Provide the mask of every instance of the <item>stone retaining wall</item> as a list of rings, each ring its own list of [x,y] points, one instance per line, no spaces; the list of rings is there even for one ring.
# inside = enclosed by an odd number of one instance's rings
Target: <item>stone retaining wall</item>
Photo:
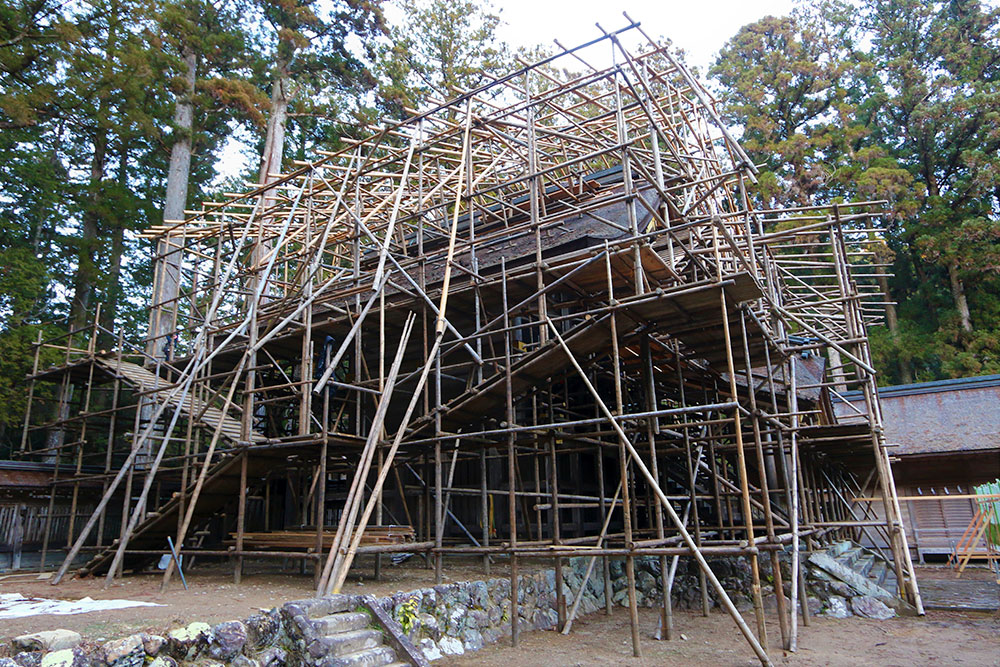
[[[196,622],[160,636],[143,633],[101,644],[83,641],[78,634],[63,630],[18,637],[7,651],[10,657],[0,657],[0,667],[170,667],[196,661],[203,667],[230,665],[237,667],[317,666],[321,657],[311,655],[303,635],[302,609],[321,601],[292,602],[241,621],[229,621],[212,626]],[[476,650],[511,635],[510,579],[496,578],[483,581],[461,582],[402,592],[374,600],[401,625],[402,629],[430,660]],[[557,620],[554,570],[519,577],[518,620],[521,632],[555,628]],[[864,615],[870,603],[813,567],[804,566],[811,611],[840,617],[854,612]],[[739,609],[750,610],[750,566],[744,557],[712,559],[711,566]],[[637,603],[643,608],[661,605],[662,595],[659,558],[636,558]],[[681,559],[675,578],[672,599],[675,609],[700,608],[698,565],[691,559]],[[602,564],[598,561],[580,603],[579,616],[594,612],[605,606]],[[568,609],[587,569],[587,558],[567,559],[562,570]],[[624,606],[628,603],[624,560],[611,560],[612,604]],[[769,559],[760,559],[765,606],[773,611],[775,603]],[[785,595],[789,595],[787,559],[782,565],[785,572]],[[719,605],[714,589],[708,592],[713,606]]]

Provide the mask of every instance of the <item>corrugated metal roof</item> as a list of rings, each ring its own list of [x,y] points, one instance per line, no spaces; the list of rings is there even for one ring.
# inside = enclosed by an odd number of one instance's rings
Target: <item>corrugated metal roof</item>
[[[878,392],[881,397],[913,395],[972,389],[987,387],[1000,386],[1000,374],[996,375],[990,375],[942,380],[921,383],[917,383],[879,387]],[[848,400],[860,399],[863,392],[855,391],[842,392],[843,397]]]

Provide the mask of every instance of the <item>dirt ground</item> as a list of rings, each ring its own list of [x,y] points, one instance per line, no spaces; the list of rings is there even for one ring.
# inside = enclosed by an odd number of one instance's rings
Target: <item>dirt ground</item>
[[[56,587],[28,576],[0,577],[0,592],[59,599],[119,598],[158,603],[163,607],[146,607],[58,616],[50,615],[0,621],[0,640],[33,631],[60,628],[72,629],[95,641],[121,637],[136,631],[162,632],[197,620],[212,623],[245,617],[288,601],[312,596],[313,576],[269,571],[248,573],[240,585],[234,584],[228,565],[200,566],[189,578],[190,591],[185,591],[176,576],[166,593],[159,593],[160,575],[132,575],[104,590],[101,580],[68,579]],[[476,653],[435,663],[446,665],[524,666],[627,665],[758,665],[750,649],[728,616],[716,610],[707,619],[693,612],[677,612],[675,619],[677,639],[668,642],[651,639],[657,623],[656,610],[640,609],[643,658],[632,658],[628,614],[618,607],[610,618],[601,612],[578,619],[569,638],[554,632],[527,632],[516,650],[504,641]],[[790,655],[781,650],[777,623],[769,625],[769,653],[776,664],[811,665],[908,665],[956,664],[1000,666],[1000,614],[930,610],[925,618],[899,618],[883,622],[854,618],[839,620],[814,617],[809,627],[801,627],[798,652]],[[349,580],[345,591],[380,595],[434,585],[434,570],[425,568],[421,559],[414,558],[402,565],[392,566],[386,560],[381,581],[373,581],[371,563],[363,564]],[[445,582],[484,578],[481,564],[474,561],[448,563]],[[501,563],[493,566],[492,576],[507,576],[506,568]],[[522,563],[522,573],[546,565]],[[920,576],[948,576],[942,571],[927,571]],[[753,627],[752,614],[746,616]]]
[[[610,618],[601,612],[583,617],[574,624],[571,637],[552,632],[526,633],[517,649],[510,647],[508,639],[476,653],[442,662],[447,666],[480,665],[487,667],[556,667],[586,665],[695,665],[748,666],[760,664],[729,616],[716,609],[707,619],[696,612],[678,611],[675,615],[675,640],[659,641],[652,639],[658,623],[658,611],[640,608],[641,659],[633,657],[629,619],[626,609],[615,608]],[[774,664],[813,666],[848,666],[877,665],[881,667],[939,665],[1000,666],[1000,613],[942,611],[930,609],[924,618],[898,617],[885,622],[853,617],[847,619],[811,618],[809,627],[800,627],[797,653],[782,651],[778,624],[769,621],[767,650]],[[953,569],[939,565],[918,568],[918,581],[946,586],[957,581]],[[964,572],[960,581],[994,586],[995,575],[985,567],[971,567]],[[755,627],[752,612],[743,615],[751,627]]]
[[[68,578],[55,587],[34,575],[0,576],[0,593],[17,593],[27,597],[75,600],[85,597],[96,599],[124,599],[161,604],[161,607],[139,607],[71,615],[46,615],[27,618],[0,620],[0,641],[29,632],[62,628],[80,632],[85,638],[95,640],[118,638],[137,631],[161,632],[196,621],[211,623],[243,618],[289,601],[311,597],[315,591],[312,575],[280,573],[275,570],[245,574],[240,585],[233,584],[232,568],[226,564],[214,564],[197,568],[188,574],[189,591],[185,591],[178,577],[174,576],[167,591],[160,594],[161,574],[128,575],[105,590],[102,579],[82,579]],[[396,567],[385,557],[380,581],[373,581],[373,562],[365,558],[349,577],[343,592],[382,595],[434,585],[434,570],[425,568],[423,558],[415,557]],[[444,574],[444,583],[480,579],[484,576],[481,562],[449,562]],[[505,564],[494,564],[491,576],[509,577]],[[520,571],[525,574],[545,564],[523,563]]]
[[[583,617],[575,623],[570,637],[553,632],[537,632],[524,634],[517,649],[510,647],[508,640],[489,646],[478,652],[436,663],[453,667],[471,665],[490,667],[537,667],[611,665],[659,666],[690,665],[747,666],[759,665],[752,651],[728,615],[716,610],[707,619],[694,612],[675,613],[675,627],[678,637],[671,641],[652,640],[659,614],[653,609],[640,609],[641,644],[642,658],[633,658],[628,612],[617,607],[610,618],[601,612]],[[780,650],[779,627],[769,627],[769,654],[774,664],[812,666],[826,665],[847,666],[877,665],[883,667],[926,665],[1000,666],[1000,618],[993,614],[930,611],[925,618],[897,618],[887,621],[876,621],[854,617],[847,619],[813,618],[809,627],[800,628],[798,652],[793,654]],[[751,613],[746,619],[753,628]]]

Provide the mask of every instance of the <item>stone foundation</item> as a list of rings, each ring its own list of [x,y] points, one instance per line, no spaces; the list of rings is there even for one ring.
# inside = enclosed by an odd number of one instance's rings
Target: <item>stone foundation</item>
[[[229,621],[212,626],[197,622],[170,631],[163,636],[142,633],[100,645],[80,640],[77,634],[74,646],[47,646],[22,637],[6,648],[9,657],[0,657],[0,667],[171,667],[196,661],[204,667],[215,664],[241,667],[315,666],[320,660],[309,651],[308,614],[325,600],[291,602],[240,621]],[[393,617],[429,660],[474,651],[511,635],[510,579],[496,578],[436,586],[375,599],[375,603]],[[879,618],[886,617],[886,606],[853,590],[806,563],[804,567],[810,611],[840,617],[856,614]],[[554,570],[519,577],[518,621],[521,632],[556,628],[557,619]],[[711,567],[739,609],[751,609],[751,573],[748,559],[741,557],[711,559]],[[637,603],[644,608],[663,604],[659,558],[641,557],[635,559]],[[694,560],[686,557],[679,562],[671,597],[675,609],[701,609],[698,567]],[[581,601],[578,616],[593,613],[605,605],[602,563],[598,559]],[[571,607],[587,567],[587,558],[566,559],[563,569],[567,610]],[[611,560],[612,604],[627,606],[627,583],[624,560]],[[759,559],[765,608],[772,614],[776,603],[769,557]],[[788,558],[783,556],[782,565],[786,598],[790,594]],[[716,592],[709,588],[709,601],[718,607]]]

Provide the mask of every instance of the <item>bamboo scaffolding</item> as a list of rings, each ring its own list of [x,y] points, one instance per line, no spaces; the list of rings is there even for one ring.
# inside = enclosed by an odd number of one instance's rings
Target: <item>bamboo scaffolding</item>
[[[81,552],[94,555],[80,572],[112,578],[146,566],[173,539],[180,555],[232,559],[235,581],[258,559],[288,559],[313,566],[317,595],[339,591],[367,553],[379,574],[382,553],[419,552],[441,581],[454,558],[476,559],[487,573],[503,558],[509,563],[511,642],[519,642],[518,576],[523,558],[549,558],[556,573],[556,607],[563,633],[569,633],[598,561],[609,613],[612,602],[611,558],[623,558],[634,655],[642,653],[635,585],[635,558],[659,560],[662,638],[677,635],[670,598],[680,558],[697,563],[702,613],[709,614],[711,588],[761,664],[769,664],[759,559],[769,562],[781,592],[781,559],[791,557],[791,604],[778,594],[777,616],[783,647],[795,651],[806,616],[800,553],[849,534],[882,539],[894,562],[901,593],[920,610],[919,592],[901,524],[866,332],[887,301],[879,289],[885,272],[870,248],[881,239],[879,202],[755,210],[746,189],[756,170],[718,115],[711,96],[675,57],[631,25],[520,69],[319,156],[242,193],[232,193],[145,233],[158,244],[150,335],[142,341],[91,326],[36,343],[19,455],[54,464],[45,545],[56,524],[56,493],[67,500],[71,520],[92,513],[69,537],[70,549],[53,582],[61,581]],[[738,555],[750,562],[755,629],[747,626],[712,570],[711,559]],[[397,545],[367,544],[386,519],[412,527],[415,542]],[[567,592],[560,574],[573,557],[589,557],[581,589]],[[588,49],[611,45],[620,64],[592,68]],[[886,506],[884,519],[857,505],[867,493]],[[846,388],[861,388],[865,401],[848,403],[841,395]],[[162,293],[166,272],[177,279],[176,293]],[[216,514],[227,516],[224,535],[209,524]],[[99,490],[92,506],[82,504],[88,484]],[[869,471],[869,482],[856,486],[858,469]],[[294,520],[278,515],[283,500]]]

